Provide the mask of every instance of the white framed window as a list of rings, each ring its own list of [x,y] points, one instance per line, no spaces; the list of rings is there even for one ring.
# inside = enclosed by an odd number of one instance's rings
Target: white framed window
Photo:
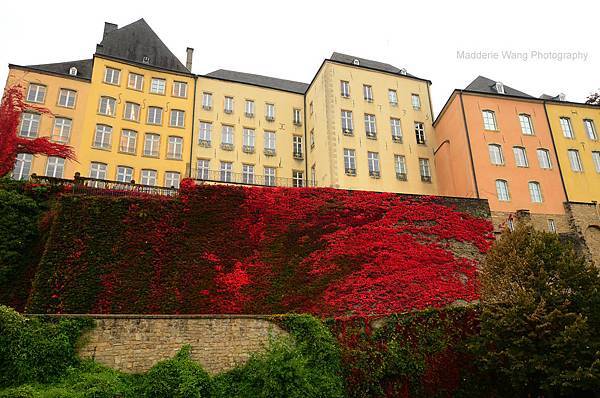
[[[365,114],[364,117],[365,129],[367,137],[376,137],[377,130],[376,129],[376,120],[375,115],[371,114]]]
[[[532,181],[528,183],[531,201],[533,203],[542,203],[543,199],[542,198],[541,188],[539,183],[534,181]]]
[[[275,186],[276,184],[276,169],[273,167],[264,167],[264,171],[265,183],[266,186]]]
[[[554,219],[548,219],[548,231],[552,233],[556,233],[557,231],[555,221]]]
[[[489,144],[488,147],[489,152],[490,162],[495,165],[504,165],[504,159],[501,145],[497,144]]]
[[[302,136],[294,135],[293,138],[293,154],[295,158],[302,158],[303,156],[303,141]]]
[[[392,89],[389,89],[388,92],[388,98],[390,105],[395,106],[399,105],[398,104],[398,100],[397,91]]]
[[[343,79],[340,83],[341,96],[345,98],[349,98],[350,96],[350,83],[347,81],[343,81]]]
[[[234,98],[230,96],[225,96],[224,101],[224,112],[229,114],[234,112]]]
[[[419,166],[421,178],[422,181],[426,182],[430,182],[431,180],[431,171],[429,159],[425,158],[419,158]]]
[[[141,172],[141,180],[140,182],[142,185],[155,186],[157,181],[157,172],[156,170],[148,169],[142,169]]]
[[[578,150],[573,149],[569,149],[568,151],[568,155],[572,171],[577,172],[583,172],[583,167],[580,155]]]
[[[411,94],[411,102],[414,110],[420,110],[421,108],[421,103],[420,96],[417,94]]]
[[[574,139],[574,135],[572,127],[570,118],[566,117],[560,117],[560,123],[563,134],[565,138]]]
[[[46,90],[46,86],[38,84],[33,84],[33,83],[29,85],[26,100],[29,102],[39,103],[43,103],[45,102]]]
[[[294,108],[293,111],[293,123],[296,125],[300,125],[302,122],[301,109],[297,108]]]
[[[222,130],[222,143],[225,144],[233,145],[234,141],[234,131],[233,126],[225,125],[223,125]]]
[[[124,114],[123,118],[126,120],[135,121],[139,121],[140,113],[140,105],[136,103],[130,102],[126,102],[125,105],[124,110]]]
[[[348,134],[352,133],[353,129],[353,122],[352,111],[345,110],[341,110],[341,119],[342,131],[347,134]]]
[[[244,128],[243,131],[243,146],[248,150],[254,150],[255,144],[255,131],[252,129]]]
[[[168,138],[167,159],[180,160],[182,159],[183,141],[183,137],[173,136],[169,136]]]
[[[155,157],[159,157],[160,145],[160,135],[153,133],[146,133],[145,135],[143,153],[144,156]]]
[[[592,151],[592,159],[595,167],[595,171],[598,173],[600,173],[600,151]]]
[[[396,118],[390,118],[390,124],[391,128],[392,140],[395,142],[402,142],[402,134],[401,123],[400,119]]]
[[[303,187],[304,185],[304,171],[294,170],[292,172],[292,186],[295,187]]]
[[[247,184],[254,184],[254,165],[248,164],[243,164],[242,167],[242,183]]]
[[[484,128],[486,130],[494,131],[498,130],[496,121],[495,112],[490,110],[483,110],[482,113]]]
[[[343,153],[344,157],[344,161],[345,173],[349,175],[355,175],[356,173],[356,159],[355,150],[353,149],[348,148],[344,148]]]
[[[91,162],[90,167],[89,177],[92,178],[96,179],[105,180],[107,179],[107,164],[98,162]]]
[[[94,135],[93,147],[97,148],[106,149],[110,149],[111,147],[112,130],[113,130],[111,126],[106,125],[102,124],[97,124]]]
[[[514,157],[515,159],[515,163],[517,167],[529,167],[528,162],[526,151],[525,147],[520,147],[516,146],[514,147],[513,148]]]
[[[372,86],[368,85],[363,85],[363,92],[364,100],[371,102],[373,101],[373,93]]]
[[[266,120],[272,121],[275,120],[275,105],[271,103],[266,103],[266,115],[265,113]]]
[[[51,139],[58,142],[65,143],[69,143],[70,137],[72,126],[72,120],[67,118],[57,117],[54,120],[54,124]]]
[[[166,91],[166,80],[161,78],[152,78],[151,80],[150,93],[164,95]]]
[[[500,180],[496,180],[496,185],[497,197],[499,201],[510,201],[510,196],[509,192],[508,183],[506,180],[502,180],[498,179]]]
[[[136,150],[137,140],[137,132],[132,130],[124,129],[121,133],[120,145],[119,146],[119,151],[123,153],[135,154]]]
[[[165,172],[165,185],[166,187],[170,187],[178,189],[180,185],[180,181],[181,177],[179,172],[178,172],[169,171]]]
[[[209,169],[210,161],[207,159],[198,159],[197,162],[197,176],[196,174],[197,179],[205,180],[209,180],[210,173]]]
[[[394,165],[397,179],[406,181],[407,179],[407,170],[406,159],[404,155],[394,155]]]
[[[163,109],[160,107],[149,106],[151,107],[148,107],[147,118],[147,124],[158,125],[162,125],[163,113]]]
[[[586,132],[589,139],[594,141],[598,140],[598,138],[595,126],[594,121],[590,119],[584,119],[584,127]]]
[[[118,69],[113,68],[109,67],[106,67],[104,77],[104,82],[108,84],[117,85],[121,84],[120,83],[120,75],[121,71]]]
[[[139,91],[143,91],[144,76],[139,74],[129,72],[128,83],[128,88],[133,89]]]
[[[60,89],[58,101],[58,105],[62,107],[71,108],[75,108],[77,94],[76,91],[68,89]]]
[[[210,145],[212,134],[212,123],[208,122],[200,122],[199,125],[199,142],[202,146],[202,144],[206,144]]]
[[[552,167],[550,155],[550,151],[546,149],[540,148],[536,150],[536,151],[540,168],[545,169],[551,169]]]
[[[123,182],[128,183],[132,182],[133,178],[133,168],[126,166],[119,166],[117,167],[116,180],[119,182]]]
[[[250,118],[255,116],[255,104],[253,100],[246,100],[245,103],[245,116]]]
[[[19,131],[19,135],[22,137],[31,138],[36,138],[38,135],[41,116],[39,114],[28,112],[23,112],[21,118],[21,123]]]
[[[115,116],[116,114],[116,98],[102,96],[100,98],[98,112],[103,115],[110,116]]]
[[[51,156],[47,158],[46,176],[50,177],[59,178],[64,178],[64,170],[65,160],[64,158],[56,157]]]
[[[522,134],[527,135],[533,135],[534,133],[532,121],[530,115],[526,114],[520,114],[519,117],[520,124],[522,132]]]
[[[414,128],[416,140],[417,144],[425,145],[426,143],[426,139],[425,132],[424,123],[420,122],[414,122]]]
[[[175,97],[183,98],[187,98],[187,82],[175,81],[173,83],[172,95]]]
[[[314,163],[311,167],[310,182],[310,186],[315,187],[316,187],[316,166]]]
[[[170,126],[172,127],[176,127],[183,128],[185,125],[185,111],[181,110],[174,109],[170,111]]]
[[[271,151],[275,151],[276,147],[276,135],[274,131],[264,131],[264,149]]]
[[[203,92],[202,97],[202,105],[203,109],[208,110],[212,109],[212,104],[213,102],[212,97],[212,93],[208,92]]]
[[[233,166],[232,162],[229,162],[221,161],[220,166],[220,181],[225,182],[231,182],[232,180],[232,172]]]
[[[379,154],[376,152],[368,152],[368,165],[369,175],[375,177],[379,177],[380,175],[380,165]]]
[[[33,158],[33,154],[23,153],[17,154],[12,174],[12,178],[16,180],[25,180],[29,179],[32,165]]]

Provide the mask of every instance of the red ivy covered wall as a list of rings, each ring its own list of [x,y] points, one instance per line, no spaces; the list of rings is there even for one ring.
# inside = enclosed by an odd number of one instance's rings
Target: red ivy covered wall
[[[481,201],[327,189],[253,188],[211,185],[194,187],[185,186],[177,199],[128,197],[122,198],[65,196],[60,200],[46,251],[37,274],[28,308],[30,312],[89,313],[261,313],[308,312],[322,316],[365,316],[395,313],[432,306],[440,307],[460,299],[470,301],[477,298],[475,273],[478,259],[488,248],[493,238],[487,202]]]

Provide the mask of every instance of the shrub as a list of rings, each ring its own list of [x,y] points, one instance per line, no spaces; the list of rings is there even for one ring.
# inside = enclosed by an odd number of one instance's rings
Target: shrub
[[[78,363],[75,351],[75,344],[82,331],[92,325],[92,321],[88,319],[62,319],[56,322],[35,318],[27,319],[8,307],[0,306],[0,387],[7,386],[14,386],[31,382],[49,382],[61,375],[69,367]]]
[[[161,398],[165,397],[180,398],[199,398],[210,397],[211,393],[211,387],[209,375],[202,368],[199,364],[193,361],[190,356],[191,346],[184,346],[176,355],[174,358],[160,362],[151,368],[143,378],[141,389],[144,397],[151,398]]]
[[[488,253],[481,272],[482,298],[481,334],[470,346],[477,357],[477,366],[482,372],[476,376],[477,380],[487,380],[499,396],[591,396],[600,389],[600,364],[597,356],[600,351],[600,275],[598,269],[577,255],[571,247],[563,245],[556,234],[538,232],[531,227],[521,225],[513,232],[505,232]]]

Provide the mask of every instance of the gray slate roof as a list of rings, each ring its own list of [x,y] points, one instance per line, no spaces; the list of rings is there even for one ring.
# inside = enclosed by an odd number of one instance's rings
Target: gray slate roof
[[[221,69],[205,74],[206,77],[211,77],[223,80],[249,84],[263,87],[276,89],[300,94],[304,94],[308,88],[309,85],[305,83],[287,80],[265,76]]]
[[[65,62],[45,64],[35,65],[29,65],[25,68],[69,76],[71,76],[69,72],[72,66],[73,67],[77,68],[77,77],[85,79],[91,79],[92,71],[92,67],[93,61],[93,59],[81,60]]]
[[[171,51],[167,47],[150,27],[143,18],[137,21],[118,29],[112,31],[106,34],[101,42],[97,47],[96,52],[98,54],[150,65],[158,68],[185,73],[191,73],[187,69]],[[144,62],[144,57],[148,57],[150,62]]]
[[[479,76],[471,82],[464,90],[478,92],[490,94],[502,95],[497,92],[495,88],[496,81],[482,76]],[[515,96],[519,97],[528,98],[536,98],[525,93],[512,88],[504,84],[505,95]]]
[[[333,52],[329,60],[352,65],[354,65],[354,60],[359,60],[359,66],[395,74],[401,74],[401,69],[389,64],[362,58],[337,52]],[[408,73],[407,73],[403,76],[417,77]]]

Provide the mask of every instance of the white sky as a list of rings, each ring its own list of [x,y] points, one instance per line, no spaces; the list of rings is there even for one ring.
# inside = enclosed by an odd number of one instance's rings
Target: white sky
[[[432,81],[433,107],[437,115],[453,88],[463,88],[479,74],[534,95],[566,93],[568,100],[583,101],[590,91],[600,87],[600,2],[574,0],[548,1],[458,1],[307,0],[295,1],[230,0],[224,1],[102,1],[30,0],[24,3],[14,1],[1,3],[3,20],[0,26],[0,82],[5,82],[9,63],[27,65],[90,58],[101,39],[104,21],[114,22],[120,27],[143,17],[173,52],[185,63],[186,46],[195,48],[193,72],[202,74],[221,68],[309,82],[323,60],[335,51],[389,63]],[[563,61],[540,60],[514,61],[503,59],[502,51],[530,52],[532,51],[577,52],[587,53],[587,60]],[[499,60],[461,60],[456,56],[459,50],[499,52]]]

